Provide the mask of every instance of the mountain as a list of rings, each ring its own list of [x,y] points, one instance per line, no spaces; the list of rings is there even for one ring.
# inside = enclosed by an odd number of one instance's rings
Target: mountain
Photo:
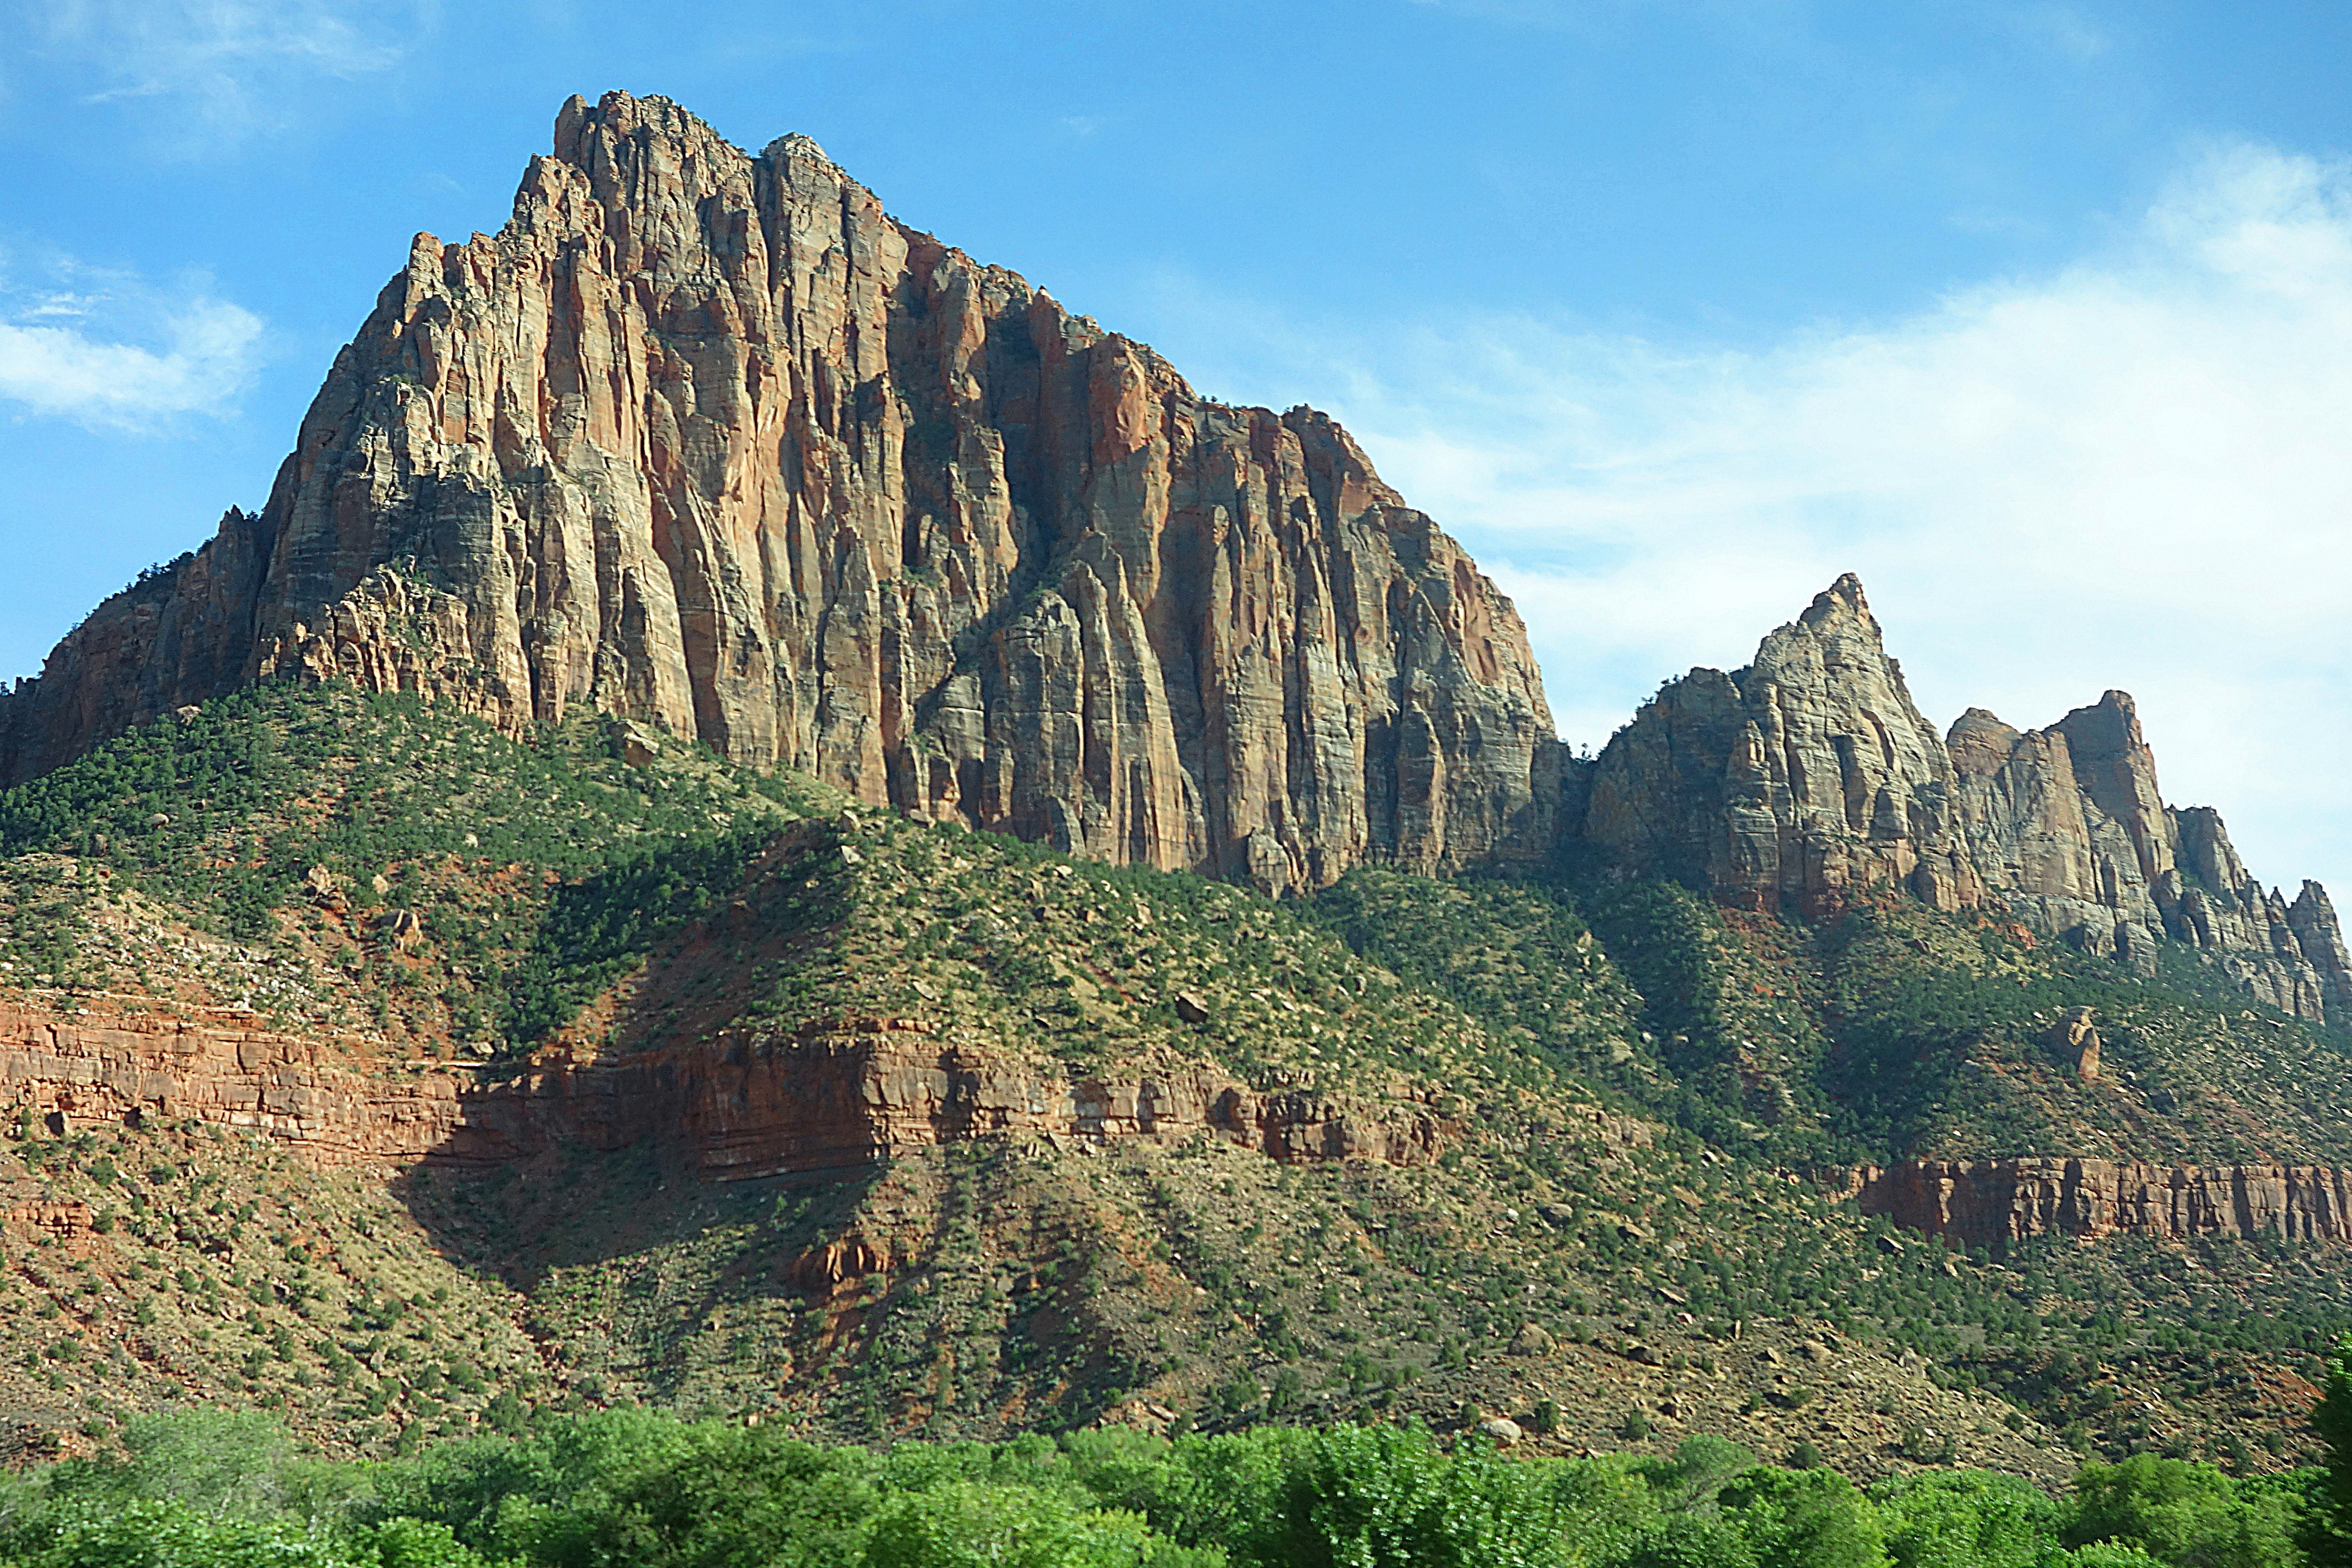
[[[740,763],[802,771],[866,803],[1012,833],[1097,858],[1244,879],[1270,890],[1324,884],[1367,858],[1436,868],[1545,841],[1557,745],[1523,629],[1510,605],[1426,516],[1404,505],[1336,424],[1308,410],[1238,409],[1199,396],[1151,350],[1070,315],[1044,292],[898,223],[803,136],[748,156],[666,100],[612,95],[563,107],[551,155],[533,159],[504,230],[450,246],[423,235],[317,396],[262,510],[229,513],[213,542],[99,608],[0,713],[0,778],[32,778],[103,739],[273,674],[345,677],[365,689],[426,691],[513,731],[582,709],[625,712]]]
[[[2324,890],[2286,898],[2249,877],[2211,809],[2167,805],[2129,698],[2116,692],[2032,732],[1973,709],[1941,735],[1916,709],[1856,579],[1837,581],[1741,668],[1670,680],[1593,759],[1565,753],[1512,606],[1320,414],[1232,408],[1198,396],[1157,356],[895,221],[803,137],[747,156],[668,102],[572,100],[499,236],[419,243],[322,387],[267,505],[100,606],[0,708],[0,1418],[31,1444],[104,1443],[125,1414],[194,1398],[276,1408],[321,1444],[368,1454],[558,1409],[640,1402],[856,1440],[1405,1415],[1451,1429],[1506,1413],[1556,1449],[1718,1436],[1868,1476],[1965,1461],[2052,1479],[2084,1453],[2194,1452],[2251,1474],[2294,1460],[2325,1347],[2346,1331],[2352,969]]]
[[[2249,876],[2212,808],[2167,806],[2129,695],[2115,690],[2044,730],[2020,733],[1983,709],[1969,709],[1941,739],[1915,705],[1856,579],[1848,574],[1820,595],[1798,620],[1768,635],[1750,666],[1731,674],[1701,668],[1666,685],[1605,748],[1582,783],[1583,816],[1568,817],[1567,843],[1598,874],[1617,878],[1663,876],[1706,891],[1729,907],[1814,920],[1876,892],[1898,889],[1939,910],[2000,908],[2035,929],[2150,973],[2167,941],[2192,946],[2261,1000],[2295,1016],[2320,1019],[2352,1002],[2352,964],[2326,889],[2307,880],[2292,903]]]
[[[1735,674],[1696,670],[1654,698],[1587,771],[1560,748],[1517,612],[1452,541],[1381,482],[1345,431],[1312,410],[1236,409],[1199,396],[1151,350],[1069,315],[1039,289],[905,226],[801,135],[748,156],[671,102],[617,94],[566,103],[499,236],[416,244],[316,397],[266,506],[97,608],[0,707],[0,779],[30,780],[116,733],[281,675],[428,694],[512,733],[583,710],[624,714],[746,765],[801,772],[865,804],[1010,834],[1102,860],[1197,870],[1275,892],[1326,887],[1360,863],[1432,870],[1569,858],[1612,876],[1668,875],[1737,907],[1812,917],[1879,889],[1903,889],[1939,910],[2003,905],[2035,928],[2145,965],[2163,940],[2194,944],[2263,1001],[2315,1019],[2352,995],[2352,963],[2323,889],[2288,900],[2252,882],[2210,810],[2168,808],[2125,694],[2022,736],[1975,709],[1941,739],[1914,704],[1854,578],[1843,577]]]

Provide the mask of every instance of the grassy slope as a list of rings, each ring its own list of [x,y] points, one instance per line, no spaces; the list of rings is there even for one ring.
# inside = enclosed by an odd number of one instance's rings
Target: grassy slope
[[[1974,1153],[2164,1129],[2158,1157],[2285,1129],[2322,1150],[2326,1127],[2261,1087],[2289,1058],[2309,1078],[2333,1042],[2219,1006],[2190,976],[2159,986],[1914,910],[1866,912],[1826,932],[1733,920],[1672,889],[1623,889],[1578,903],[1557,889],[1359,873],[1314,906],[1279,905],[1196,879],[1088,866],[1007,841],[851,813],[810,784],[742,774],[672,746],[649,768],[624,765],[613,732],[589,722],[519,742],[399,700],[274,689],[126,740],[0,802],[0,979],[64,1006],[105,989],[133,1008],[241,1001],[293,1026],[359,1030],[384,1054],[513,1058],[562,1036],[620,1050],[873,1013],[929,1016],[942,1030],[1075,1074],[1141,1059],[1211,1059],[1249,1082],[1439,1099],[1460,1131],[1442,1167],[1282,1167],[1218,1144],[1095,1153],[1015,1139],[922,1153],[848,1183],[701,1187],[650,1147],[598,1158],[570,1152],[489,1178],[416,1172],[389,1188],[263,1165],[268,1152],[184,1131],[122,1133],[42,1160],[42,1186],[121,1208],[122,1142],[177,1138],[261,1197],[318,1215],[308,1264],[325,1294],[309,1334],[166,1313],[213,1295],[204,1240],[86,1238],[102,1295],[143,1291],[175,1363],[219,1368],[198,1393],[283,1401],[309,1430],[360,1448],[523,1402],[644,1399],[691,1411],[761,1410],[839,1434],[1000,1432],[1158,1405],[1204,1424],[1348,1412],[1559,1406],[1570,1442],[1609,1429],[1717,1430],[1775,1453],[1803,1438],[1862,1472],[1946,1453],[2045,1472],[2056,1427],[2116,1445],[2253,1444],[2278,1424],[2251,1401],[2300,1391],[2244,1378],[2342,1310],[2298,1259],[2256,1268],[2228,1248],[2111,1321],[2120,1249],[1978,1263],[1902,1245],[1780,1173],[1902,1147]],[[26,1267],[9,1248],[25,1310],[0,1319],[0,1387],[134,1406],[165,1395],[152,1370],[45,1356],[45,1318],[89,1279]],[[2037,1016],[2062,1002],[2100,1005],[2129,1119],[2074,1092],[2033,1041]],[[442,1344],[480,1342],[467,1370],[394,1360],[347,1304],[390,1293]],[[895,1268],[812,1289],[800,1260],[850,1234],[887,1239]],[[1180,990],[1209,1005],[1203,1026],[1177,1015]],[[1979,1382],[2024,1403],[2016,1414],[1969,1391]]]
[[[2189,1163],[2271,1158],[2352,1163],[2337,1108],[2352,1101],[2345,1037],[2261,1009],[2186,953],[2150,981],[2000,923],[1942,916],[1906,902],[1859,909],[1820,931],[1735,916],[1675,888],[1549,889],[1475,881],[1442,888],[1370,871],[1351,876],[1322,901],[1358,945],[1426,977],[1475,1015],[1508,1024],[1562,1013],[1554,994],[1600,962],[1553,937],[1590,920],[1616,975],[1636,989],[1616,1080],[1625,1097],[1734,1152],[1802,1168],[1895,1157],[2067,1153]],[[2321,1348],[2352,1329],[2352,1300],[2333,1251],[2255,1243],[2033,1243],[2001,1259],[1962,1260],[1892,1236],[1864,1255],[1834,1249],[1755,1260],[1737,1277],[1769,1301],[1783,1271],[1864,1331],[1916,1346],[1946,1377],[1997,1389],[2074,1441],[2117,1453],[2137,1447],[2261,1456],[2295,1452]],[[2106,1057],[2103,1080],[2084,1086],[2045,1038],[2063,1010],[2095,1005]]]

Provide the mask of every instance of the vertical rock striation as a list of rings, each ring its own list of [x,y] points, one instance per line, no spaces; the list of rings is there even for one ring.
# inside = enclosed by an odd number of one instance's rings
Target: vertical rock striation
[[[806,138],[787,135],[753,158],[663,99],[569,101],[500,233],[447,245],[424,235],[323,384],[260,512],[230,511],[209,544],[104,604],[0,705],[0,782],[30,778],[128,729],[261,679],[343,677],[369,689],[420,691],[515,729],[583,708],[632,715],[745,763],[808,771],[866,802],[1000,830],[1104,859],[1197,869],[1276,890],[1320,885],[1365,859],[1433,870],[1569,847],[1607,872],[1676,877],[1740,908],[1811,917],[1895,889],[1950,910],[1998,900],[2041,928],[2145,966],[2164,937],[2194,944],[2264,1000],[2309,1018],[2352,1005],[2352,965],[2326,893],[2310,884],[2291,902],[2250,879],[2210,810],[2168,808],[2129,699],[2117,691],[2034,732],[1972,709],[1941,738],[1916,710],[1855,579],[1843,576],[1733,674],[1697,669],[1662,690],[1592,764],[1565,778],[1537,671],[1514,609],[1454,543],[1381,482],[1344,431],[1320,414],[1234,408],[1199,396],[1152,351],[1066,311],[1044,292],[898,223]]]
[[[2326,891],[2310,882],[2292,903],[2249,876],[2212,809],[2168,807],[2129,695],[2115,690],[2042,731],[2020,732],[1983,709],[1969,709],[1941,740],[1915,705],[1855,579],[1848,574],[1820,595],[1799,619],[1767,636],[1749,667],[1728,674],[1702,668],[1664,687],[1611,742],[1570,798],[1582,803],[1567,825],[1575,850],[1608,875],[1673,877],[1737,908],[1817,918],[1858,897],[1901,889],[1946,910],[2000,903],[2038,929],[2147,969],[2166,937],[2195,946],[2257,998],[2306,1019],[2352,1008],[2352,966]]]
[[[231,514],[212,543],[158,579],[107,602],[0,706],[0,778],[33,777],[113,733],[261,678],[296,673],[426,692],[514,727],[583,707],[631,713],[746,763],[806,770],[869,802],[1003,830],[1092,856],[1245,877],[1268,889],[1323,883],[1366,858],[1432,868],[1549,846],[1556,741],[1524,632],[1510,605],[1452,541],[1381,482],[1344,431],[1318,413],[1233,408],[1199,396],[1158,355],[896,220],[806,138],[788,135],[752,158],[663,99],[568,102],[500,233],[447,245],[424,235],[321,387],[262,512]]]
[[[2199,948],[2260,1000],[2300,1017],[2324,1019],[2329,1007],[2352,1005],[2343,941],[2325,890],[2309,882],[2294,904],[2253,879],[2239,858],[2219,815],[2210,807],[2168,808],[2161,800],[2154,762],[2128,694],[2110,690],[2095,704],[2072,711],[2046,731],[2020,733],[1981,709],[1970,709],[1947,737],[1959,780],[1958,806],[1972,858],[1986,886],[2032,923],[2128,963],[2152,966],[2158,940],[2169,937]]]
[[[1961,1247],[1992,1246],[2049,1234],[2089,1239],[2122,1235],[2169,1241],[2200,1237],[2252,1238],[2267,1235],[2285,1240],[2312,1242],[2352,1240],[2352,1178],[2332,1167],[2257,1163],[2209,1166],[2164,1166],[2131,1162],[2031,1157],[1980,1161],[1914,1161],[1886,1168],[1864,1167],[1853,1173],[1852,1190],[1863,1213],[1885,1215],[1897,1224]]]
[[[1581,833],[1590,853],[1620,875],[1667,875],[1706,889],[1734,907],[1814,917],[1872,889],[1906,889],[1941,909],[1969,908],[1982,897],[1953,813],[1954,764],[1935,731],[1914,706],[1896,662],[1887,655],[1858,581],[1849,574],[1818,596],[1800,618],[1768,636],[1751,666],[1728,675],[1702,668],[1664,688],[1606,748],[1594,767]]]

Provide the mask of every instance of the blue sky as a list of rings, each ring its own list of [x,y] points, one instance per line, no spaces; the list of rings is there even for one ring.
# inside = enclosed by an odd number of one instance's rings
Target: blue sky
[[[2137,695],[2172,799],[2220,805],[2258,875],[2329,877],[2352,897],[2352,8],[2325,4],[1859,4],[1360,0],[1357,4],[691,5],[0,1],[0,673],[30,673],[57,635],[143,565],[197,542],[226,504],[258,504],[311,391],[418,231],[494,230],[565,95],[618,88],[672,96],[750,148],[791,129],[811,133],[899,215],[1161,350],[1214,395],[1331,408],[1356,429],[1388,478],[1467,542],[1520,600],[1566,736],[1595,746],[1660,679],[1695,662],[1734,664],[1840,570],[1859,570],[1931,719],[1977,702],[2033,727],[2116,685]]]

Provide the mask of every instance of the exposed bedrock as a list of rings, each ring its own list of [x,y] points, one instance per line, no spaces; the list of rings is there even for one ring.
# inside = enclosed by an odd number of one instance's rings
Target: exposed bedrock
[[[1848,574],[1819,596],[1799,619],[1767,636],[1749,667],[1730,673],[1701,668],[1666,685],[1612,740],[1581,782],[1576,846],[1597,869],[1621,876],[1667,875],[1742,909],[1819,918],[1859,898],[1899,889],[1945,910],[2004,905],[2037,929],[2148,971],[2164,938],[2194,945],[2259,999],[2306,1019],[2352,1005],[2352,964],[2326,890],[2308,881],[2292,902],[2249,876],[2213,809],[2168,807],[2130,696],[2115,690],[2042,730],[2020,732],[1983,709],[1969,709],[1941,739],[1915,705],[1855,578]]]
[[[720,1180],[854,1169],[925,1146],[1016,1131],[1083,1140],[1218,1138],[1286,1161],[1370,1159],[1410,1165],[1434,1159],[1454,1130],[1424,1096],[1373,1100],[1307,1089],[1254,1090],[1207,1063],[1183,1062],[1076,1079],[939,1038],[919,1019],[849,1019],[804,1036],[737,1034],[607,1059],[546,1061],[516,1078],[487,1080],[472,1070],[423,1063],[386,1069],[356,1047],[248,1027],[229,1014],[189,1022],[151,1015],[73,1016],[0,1007],[0,1084],[14,1104],[63,1130],[93,1123],[184,1118],[270,1136],[324,1166],[434,1160],[479,1167],[527,1157],[563,1143],[609,1150],[654,1140],[703,1177]]]
[[[297,672],[435,694],[512,728],[584,706],[634,714],[745,763],[809,771],[866,801],[1010,832],[1091,856],[1244,878],[1270,889],[1321,884],[1368,858],[1433,869],[1550,847],[1559,757],[1538,677],[1515,610],[1455,543],[1382,482],[1345,432],[1319,413],[1231,407],[1199,395],[1152,350],[1071,315],[1043,291],[898,222],[805,137],[787,136],[751,157],[668,101],[614,94],[563,107],[551,155],[533,159],[502,231],[448,245],[424,234],[322,386],[260,513],[232,512],[194,557],[102,605],[0,709],[0,778],[33,777],[113,734],[263,677]]]
[[[2169,1166],[2087,1159],[2023,1158],[1971,1162],[1922,1161],[1858,1171],[1852,1190],[1864,1214],[1885,1215],[1899,1225],[1961,1247],[1991,1246],[2048,1234],[2089,1239],[2126,1234],[2164,1240],[2272,1237],[2296,1241],[2341,1241],[2352,1236],[2352,1178],[2340,1169],[2285,1164]]]

